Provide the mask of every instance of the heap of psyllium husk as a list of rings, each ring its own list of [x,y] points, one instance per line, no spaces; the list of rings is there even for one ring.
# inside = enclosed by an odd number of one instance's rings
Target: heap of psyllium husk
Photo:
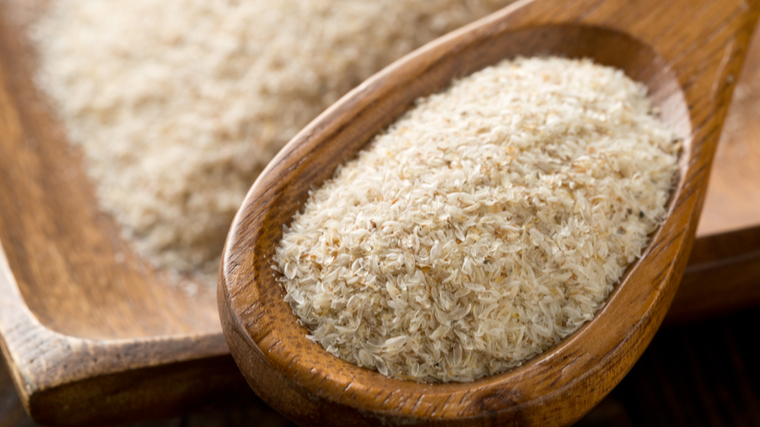
[[[52,0],[46,13],[31,29],[39,55],[39,84],[52,101],[67,130],[70,140],[81,147],[102,208],[118,220],[126,237],[156,265],[185,273],[205,273],[214,284],[219,257],[229,224],[252,182],[277,151],[299,130],[342,95],[387,64],[424,43],[509,4],[514,0],[169,0]]]
[[[431,382],[469,381],[514,367],[546,350],[593,318],[629,264],[640,256],[651,234],[663,219],[675,175],[679,143],[653,112],[645,87],[627,78],[623,72],[585,60],[534,58],[506,61],[453,83],[446,91],[421,100],[315,192],[289,226],[276,250],[276,265],[293,311],[311,332],[308,337],[339,358],[395,378]]]

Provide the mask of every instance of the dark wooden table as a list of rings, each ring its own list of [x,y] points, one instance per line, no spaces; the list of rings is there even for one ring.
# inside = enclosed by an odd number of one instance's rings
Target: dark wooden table
[[[760,426],[760,346],[755,343],[760,322],[760,308],[681,326],[665,328],[659,331],[649,348],[627,376],[597,407],[575,425],[579,426],[692,426]],[[189,414],[183,417],[136,425],[142,427],[266,426],[275,427],[291,425],[288,421],[251,396],[249,406],[196,414]],[[27,417],[19,402],[4,366],[0,371],[0,427],[32,427],[37,425]]]

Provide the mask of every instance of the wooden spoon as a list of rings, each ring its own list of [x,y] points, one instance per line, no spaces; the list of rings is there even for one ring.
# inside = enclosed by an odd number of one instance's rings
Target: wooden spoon
[[[270,405],[298,423],[309,425],[432,424],[459,425],[562,425],[572,423],[594,406],[623,378],[648,345],[668,310],[689,256],[719,133],[746,47],[760,9],[760,0],[573,0],[524,0],[429,44],[389,66],[340,100],[302,131],[277,156],[252,187],[231,228],[224,253],[218,291],[218,303],[224,332],[233,355],[252,389]],[[337,166],[352,157],[377,133],[409,108],[414,99],[443,89],[455,77],[466,75],[506,58],[545,54],[593,58],[596,62],[621,68],[632,78],[646,84],[663,120],[684,138],[677,185],[669,203],[668,216],[637,263],[633,264],[595,319],[557,345],[521,367],[469,383],[427,384],[392,379],[340,360],[305,338],[308,330],[297,323],[270,264],[283,227],[301,207],[310,189],[332,176]]]

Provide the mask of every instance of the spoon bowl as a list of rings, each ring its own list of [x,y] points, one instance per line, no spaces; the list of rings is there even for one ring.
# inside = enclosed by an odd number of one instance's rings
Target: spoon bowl
[[[349,93],[298,134],[274,159],[252,187],[232,225],[224,251],[217,296],[224,333],[237,364],[253,390],[271,406],[298,423],[308,425],[436,424],[455,425],[566,425],[578,419],[603,398],[628,372],[651,340],[670,306],[690,253],[720,128],[754,23],[760,11],[760,1],[721,0],[629,1],[621,0],[525,1],[515,4],[429,44],[394,63]],[[508,58],[555,54],[571,58],[590,58],[599,64],[613,66],[646,85],[663,121],[683,139],[677,181],[668,205],[668,215],[637,262],[631,265],[596,317],[566,339],[520,367],[468,383],[426,384],[392,379],[334,357],[317,344],[305,339],[309,331],[297,321],[277,280],[279,274],[272,268],[274,252],[285,226],[302,207],[310,191],[332,176],[338,166],[356,155],[370,140],[407,110],[415,99],[444,89],[453,80]]]

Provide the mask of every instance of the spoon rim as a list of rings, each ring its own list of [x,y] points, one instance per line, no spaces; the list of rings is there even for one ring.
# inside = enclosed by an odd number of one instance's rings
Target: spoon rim
[[[492,411],[514,412],[538,402],[555,400],[603,369],[615,370],[614,375],[620,379],[628,371],[655,333],[650,328],[642,334],[642,323],[659,325],[673,297],[686,262],[686,255],[693,239],[698,217],[698,208],[705,186],[687,190],[686,183],[699,162],[693,162],[695,156],[706,154],[692,150],[691,114],[677,77],[653,47],[628,34],[612,29],[583,24],[551,23],[544,25],[504,29],[502,19],[513,15],[532,1],[520,2],[425,46],[381,71],[344,97],[316,119],[293,139],[268,166],[250,190],[232,226],[223,255],[219,286],[219,303],[228,340],[233,331],[243,340],[229,343],[235,356],[237,346],[243,341],[252,353],[275,369],[289,369],[290,386],[315,393],[318,400],[390,416],[415,417],[424,416],[416,409],[426,396],[475,390],[485,396],[494,395],[504,399],[481,405],[481,411],[475,413],[455,410],[433,411],[435,418],[460,419],[482,418]],[[276,189],[271,184],[292,176],[309,156],[318,156],[321,144],[331,144],[331,126],[353,122],[345,112],[356,107],[368,93],[378,96],[397,77],[417,61],[429,66],[436,52],[457,44],[490,24],[489,31],[510,33],[554,27],[573,27],[586,30],[616,33],[637,43],[661,61],[658,71],[665,74],[663,85],[676,85],[677,90],[670,95],[679,97],[682,119],[680,132],[684,138],[684,148],[679,160],[679,175],[671,194],[666,218],[652,236],[640,259],[627,267],[625,274],[593,319],[556,345],[517,368],[464,383],[421,383],[389,378],[334,357],[319,345],[302,337],[295,347],[302,353],[296,361],[291,353],[280,353],[267,346],[278,331],[268,331],[266,335],[255,338],[255,329],[271,327],[274,308],[252,309],[249,298],[240,298],[245,289],[257,291],[257,304],[262,305],[261,295],[274,289],[262,290],[260,278],[271,271],[248,272],[261,262],[257,251],[247,247],[258,249],[259,237],[271,238],[271,230],[263,230],[268,224],[267,215],[278,202],[264,202]],[[634,319],[629,319],[628,334],[620,336],[617,343],[607,342],[606,351],[595,351],[597,363],[571,379],[561,378],[562,386],[551,392],[537,395],[510,396],[519,383],[530,379],[538,369],[571,369],[578,359],[569,360],[564,357],[582,348],[581,342],[593,337],[606,327],[605,322],[616,317],[615,310],[630,302],[622,298],[646,278],[653,278],[649,291],[632,294],[647,294],[648,298],[632,302],[644,310]],[[366,407],[365,402],[373,402],[376,385],[391,381],[397,395],[421,396],[413,408],[399,411],[396,400],[387,405],[390,394],[381,405]],[[320,371],[302,360],[314,352],[333,358],[341,368],[340,372]],[[633,362],[618,368],[609,366],[623,344],[628,347],[622,351],[631,352]],[[344,386],[347,375],[351,380],[352,394],[331,392]],[[655,272],[644,261],[659,259],[665,268]],[[279,312],[285,306],[293,324],[296,318],[289,306],[280,298]],[[254,390],[263,392],[255,379],[245,375]],[[334,159],[330,167],[345,163],[340,159]],[[609,390],[602,390],[595,398],[601,399]],[[275,281],[279,297],[285,295]],[[306,156],[298,162],[290,160],[301,155]],[[277,346],[284,342],[278,334]],[[246,269],[245,274],[237,274],[240,268]],[[359,111],[350,118],[356,118],[363,110]],[[451,402],[452,407],[464,406]],[[371,137],[360,145],[366,146]],[[664,256],[672,261],[662,261]]]

